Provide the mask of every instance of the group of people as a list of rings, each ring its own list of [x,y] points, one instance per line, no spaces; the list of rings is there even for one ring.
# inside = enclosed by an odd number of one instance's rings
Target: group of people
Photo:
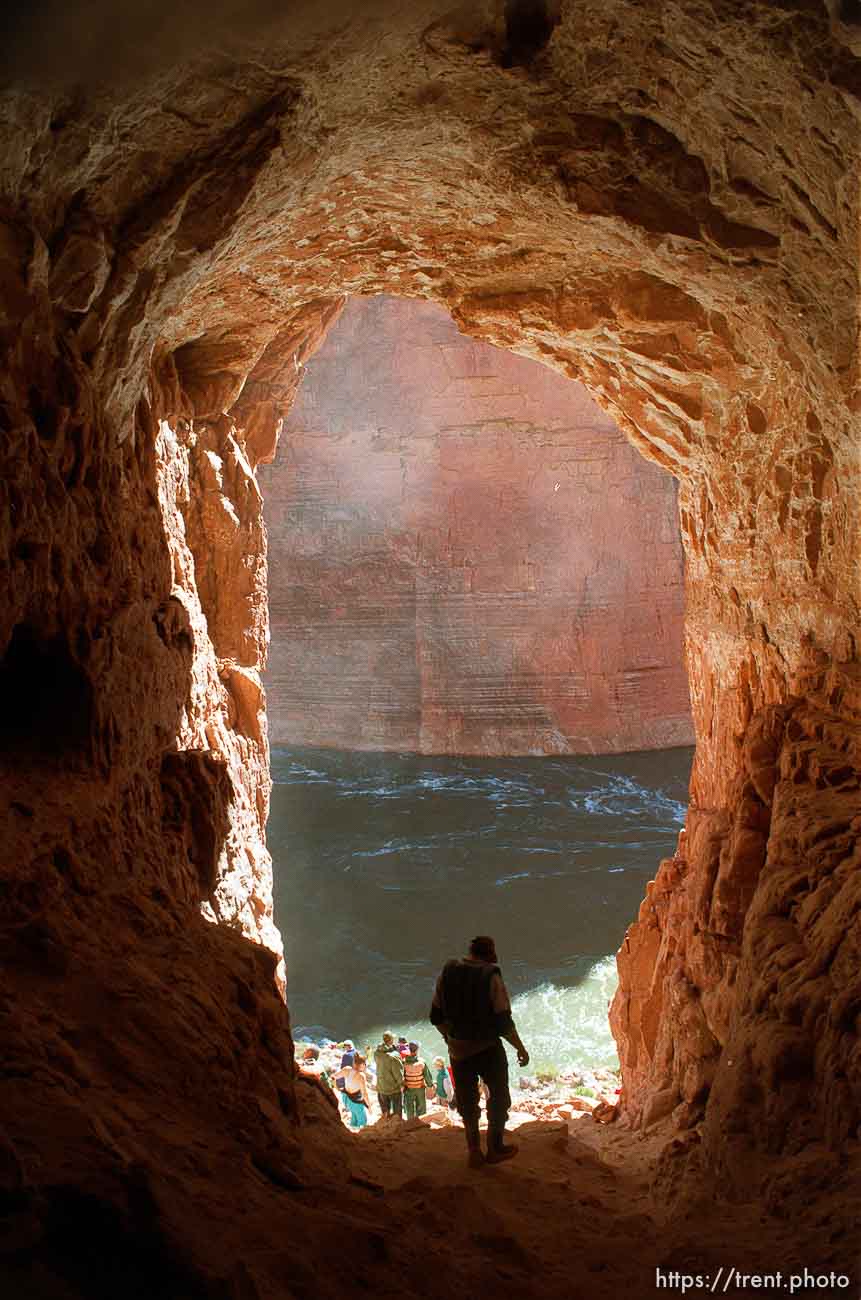
[[[453,1104],[454,1088],[451,1071],[442,1057],[433,1058],[433,1070],[420,1054],[419,1044],[387,1032],[373,1052],[373,1068],[368,1065],[371,1048],[364,1055],[356,1049],[351,1040],[345,1040],[339,1067],[328,1072],[320,1065],[320,1049],[312,1045],[304,1049],[300,1062],[302,1069],[318,1074],[337,1091],[352,1128],[362,1128],[368,1123],[372,1090],[376,1092],[381,1118],[412,1119],[426,1114],[428,1101],[447,1107]]]
[[[433,1062],[433,1073],[420,1054],[418,1043],[395,1038],[391,1033],[385,1033],[374,1052],[377,1094],[382,1117],[413,1119],[427,1113],[427,1100],[432,1099],[446,1107],[452,1105],[454,1090],[451,1073],[442,1057],[436,1057]]]
[[[467,956],[446,962],[437,980],[429,1017],[445,1040],[451,1065],[438,1055],[433,1062],[433,1072],[420,1054],[418,1043],[386,1032],[373,1052],[376,1092],[382,1117],[414,1119],[426,1113],[428,1099],[458,1110],[464,1125],[470,1166],[474,1168],[507,1160],[516,1154],[517,1146],[505,1142],[505,1129],[511,1104],[508,1082],[508,1062],[502,1039],[514,1046],[519,1066],[526,1067],[530,1057],[516,1030],[492,937],[479,935],[470,942]],[[306,1047],[301,1067],[322,1075],[340,1092],[352,1129],[366,1126],[371,1103],[367,1060],[348,1039],[345,1043],[340,1065],[328,1076],[319,1066],[320,1048]],[[482,1151],[479,1129],[479,1088],[485,1093],[488,1123],[487,1150]]]

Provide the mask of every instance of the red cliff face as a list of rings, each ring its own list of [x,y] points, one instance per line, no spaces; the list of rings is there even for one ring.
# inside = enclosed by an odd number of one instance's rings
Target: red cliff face
[[[260,473],[270,545],[272,643],[266,684],[271,737],[277,742],[444,753],[608,752],[692,743],[693,736],[682,650],[683,566],[673,478],[644,461],[582,387],[529,360],[464,337],[441,307],[411,299],[352,299],[311,362],[285,425],[276,462]]]

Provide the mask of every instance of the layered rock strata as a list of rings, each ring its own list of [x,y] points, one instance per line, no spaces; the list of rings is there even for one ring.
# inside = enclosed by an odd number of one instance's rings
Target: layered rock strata
[[[353,299],[310,364],[283,428],[277,458],[261,475],[269,540],[272,643],[266,685],[270,733],[276,742],[435,753],[509,754],[613,752],[693,743],[687,684],[682,658],[683,567],[673,480],[640,458],[583,388],[528,360],[462,337],[441,309],[414,300]]]
[[[259,552],[246,467],[270,447],[298,368],[348,293],[421,295],[445,305],[465,332],[581,379],[641,452],[677,477],[687,572],[687,648],[697,752],[688,829],[676,863],[662,869],[627,947],[616,1009],[629,1121],[667,1111],[694,1126],[684,1143],[724,1192],[782,1203],[766,1164],[782,1153],[798,1161],[779,1176],[813,1192],[806,1239],[845,1195],[859,1121],[857,797],[859,536],[858,145],[861,93],[855,6],[731,0],[715,9],[628,0],[536,6],[480,4],[463,11],[426,0],[392,10],[302,5],[245,19],[241,39],[184,6],[126,37],[97,6],[87,11],[88,64],[39,47],[52,22],[3,43],[31,63],[33,75],[3,89],[2,319],[0,583],[4,774],[3,1205],[16,1215],[3,1267],[17,1290],[25,1267],[50,1296],[94,1294],[80,1246],[89,1231],[135,1267],[156,1240],[175,1295],[265,1296],[308,1287],[282,1246],[314,1219],[306,1207],[241,1225],[270,1281],[228,1264],[240,1231],[224,1203],[259,1207],[296,1190],[297,1151],[312,1164],[333,1131],[321,1106],[300,1129],[286,1013],[274,990],[276,960],[230,928],[201,918],[201,904],[260,938],[268,901],[258,829],[265,804],[265,748],[256,693],[262,625]],[[403,1288],[408,1271],[370,1231],[316,1218],[317,1244],[335,1254],[351,1243]],[[236,601],[205,568],[216,541],[240,591]],[[202,572],[200,611],[220,632],[204,640],[188,556]]]

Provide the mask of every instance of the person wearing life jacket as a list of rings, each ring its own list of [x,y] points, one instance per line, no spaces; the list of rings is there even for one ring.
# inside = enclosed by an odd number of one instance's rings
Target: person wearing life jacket
[[[413,1041],[408,1044],[409,1053],[404,1059],[404,1102],[405,1118],[408,1120],[425,1114],[427,1110],[426,1090],[433,1082],[430,1069],[418,1053],[419,1045]]]
[[[429,1017],[447,1042],[454,1080],[456,1103],[464,1124],[470,1167],[477,1168],[486,1163],[499,1163],[515,1155],[518,1147],[504,1143],[504,1133],[511,1102],[508,1084],[508,1062],[502,1039],[506,1039],[516,1050],[518,1063],[522,1068],[529,1063],[529,1055],[518,1034],[511,1015],[510,1002],[498,963],[494,939],[488,936],[477,936],[470,942],[468,956],[446,962],[438,978]],[[487,1156],[482,1153],[479,1132],[479,1078],[488,1090],[487,1110],[488,1124]]]

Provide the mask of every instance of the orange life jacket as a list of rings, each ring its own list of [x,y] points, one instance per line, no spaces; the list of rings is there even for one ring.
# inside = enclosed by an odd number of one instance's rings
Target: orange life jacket
[[[405,1088],[410,1090],[423,1088],[425,1085],[425,1064],[420,1058],[413,1062],[406,1060],[404,1064]]]

